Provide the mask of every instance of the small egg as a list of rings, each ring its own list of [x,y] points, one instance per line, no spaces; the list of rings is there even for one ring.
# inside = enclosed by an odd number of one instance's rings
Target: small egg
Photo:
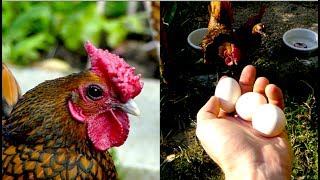
[[[249,121],[253,120],[252,119],[252,114],[257,108],[259,106],[263,104],[266,104],[267,102],[266,98],[262,95],[258,93],[252,92],[248,92],[240,96],[236,103],[236,106],[235,106],[237,114],[243,119]]]
[[[232,78],[228,77],[224,77],[226,78],[222,78],[218,83],[215,90],[215,96],[218,97],[219,97],[220,103],[220,108],[225,112],[230,113],[234,111],[235,109],[235,104],[237,100],[240,96],[241,94],[241,90],[239,85],[237,81]]]
[[[283,111],[277,106],[272,104],[264,104],[257,108],[252,117],[252,124],[253,128],[260,132],[262,136],[269,137],[274,137],[278,135],[285,129],[286,121],[285,115]]]

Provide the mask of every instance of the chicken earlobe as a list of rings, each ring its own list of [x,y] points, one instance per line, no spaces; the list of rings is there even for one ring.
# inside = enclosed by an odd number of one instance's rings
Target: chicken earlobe
[[[71,116],[76,120],[82,123],[85,123],[86,118],[82,111],[82,109],[74,105],[70,99],[68,102],[68,108]]]

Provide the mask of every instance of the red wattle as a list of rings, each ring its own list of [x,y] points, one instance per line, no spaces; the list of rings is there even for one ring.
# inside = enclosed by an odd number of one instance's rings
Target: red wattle
[[[231,47],[232,51],[231,49],[231,54],[233,58],[233,61],[237,62],[236,63],[240,60],[241,54],[239,49],[234,46],[236,45],[232,44],[231,43]]]
[[[128,116],[127,114],[119,110],[110,110],[106,112],[101,114],[100,114],[93,119],[88,120],[88,127],[87,127],[89,139],[91,140],[95,148],[101,151],[105,151],[112,147],[117,146],[119,146],[123,144],[127,138],[129,131],[129,127],[130,127],[129,123]]]
[[[225,58],[225,63],[229,66],[233,65],[233,62],[231,58],[230,57],[226,57],[228,58]]]

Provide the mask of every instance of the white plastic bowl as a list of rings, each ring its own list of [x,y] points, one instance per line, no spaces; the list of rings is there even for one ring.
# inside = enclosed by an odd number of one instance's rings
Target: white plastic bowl
[[[192,32],[188,35],[187,40],[190,45],[191,46],[196,49],[200,50],[202,49],[200,44],[201,44],[202,41],[205,35],[207,34],[208,30],[207,28],[199,28],[201,29],[197,29]]]
[[[292,29],[284,33],[283,38],[284,43],[289,47],[294,50],[302,52],[311,52],[317,49],[318,47],[318,34],[315,32],[308,29],[298,28],[294,28],[296,29]]]

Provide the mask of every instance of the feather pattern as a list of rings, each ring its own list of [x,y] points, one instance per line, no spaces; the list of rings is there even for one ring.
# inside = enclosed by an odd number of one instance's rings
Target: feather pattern
[[[71,93],[61,93],[58,87],[70,87],[64,90],[70,91],[78,85],[76,82],[88,80],[94,81],[95,76],[89,72],[83,72],[79,74],[73,74],[69,76],[50,81],[47,81],[39,85],[25,94],[21,100],[15,107],[11,115],[3,126],[3,140],[2,151],[3,178],[8,177],[38,178],[43,179],[52,178],[71,179],[76,177],[106,179],[106,172],[111,171],[109,178],[116,178],[115,170],[112,158],[108,152],[101,152],[94,150],[92,146],[87,139],[85,132],[85,124],[78,123],[77,121],[66,121],[71,118],[66,108],[66,99],[71,97]],[[41,103],[41,108],[37,105]]]

